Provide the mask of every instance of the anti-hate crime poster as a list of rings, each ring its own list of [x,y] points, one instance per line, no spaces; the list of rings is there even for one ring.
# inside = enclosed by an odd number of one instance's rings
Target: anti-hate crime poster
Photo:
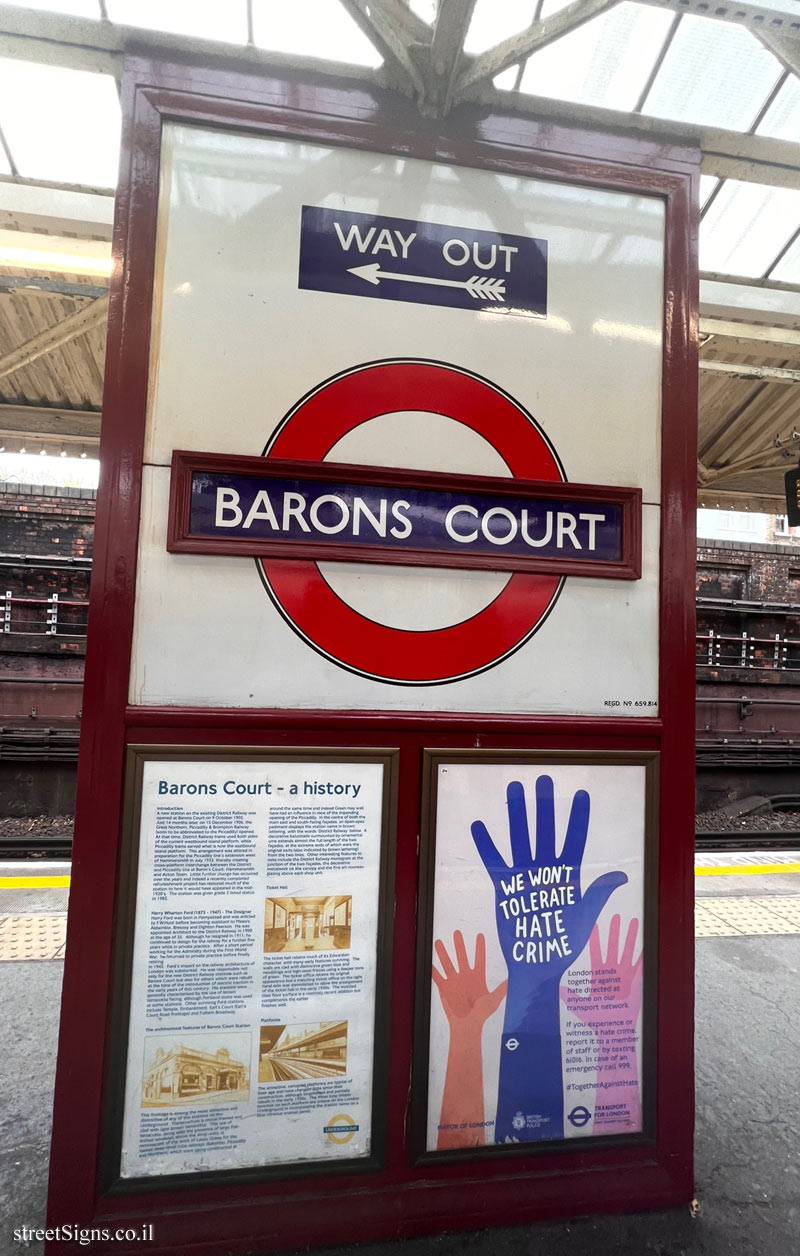
[[[642,950],[644,901],[645,765],[637,763],[480,762],[436,762],[436,789],[433,936],[427,1130],[428,1152],[637,1132],[642,1129]]]

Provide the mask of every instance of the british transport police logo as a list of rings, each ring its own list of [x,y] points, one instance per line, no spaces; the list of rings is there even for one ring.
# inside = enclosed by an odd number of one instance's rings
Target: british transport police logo
[[[279,424],[260,459],[174,452],[168,548],[174,552],[252,555],[265,590],[288,626],[328,661],[361,676],[392,685],[429,686],[457,682],[493,668],[522,647],[544,623],[556,603],[568,573],[627,579],[639,578],[641,498],[639,490],[569,484],[555,448],[533,416],[503,389],[472,371],[451,364],[423,359],[390,359],[356,365],[320,383],[296,403]],[[464,567],[509,575],[499,592],[479,610],[443,627],[413,629],[394,625],[354,607],[335,590],[319,565],[322,560],[440,567]],[[419,411],[449,418],[483,439],[508,470],[507,477],[466,476],[339,463],[329,457],[339,441],[374,418]]]

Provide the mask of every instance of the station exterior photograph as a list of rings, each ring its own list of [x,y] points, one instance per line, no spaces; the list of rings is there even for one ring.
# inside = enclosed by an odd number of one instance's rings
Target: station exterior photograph
[[[785,1256],[800,1245],[799,941],[800,937],[800,0],[65,0],[0,2],[0,766],[0,1253],[247,1256],[314,1251],[385,1256],[657,1254],[661,1256]]]

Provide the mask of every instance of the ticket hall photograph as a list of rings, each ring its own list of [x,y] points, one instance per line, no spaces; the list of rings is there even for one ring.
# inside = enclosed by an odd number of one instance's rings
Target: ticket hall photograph
[[[342,950],[349,949],[351,939],[352,897],[348,895],[340,896],[283,898],[266,898],[264,952],[288,952]]]

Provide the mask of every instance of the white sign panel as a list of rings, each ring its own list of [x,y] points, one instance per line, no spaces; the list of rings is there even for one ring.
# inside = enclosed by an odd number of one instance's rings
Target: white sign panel
[[[426,1148],[438,1152],[642,1131],[642,1015],[646,766],[641,763],[555,762],[457,762],[436,764],[435,856],[433,870],[433,939]]]
[[[168,124],[164,131],[164,159],[130,698],[141,705],[653,715],[658,711],[658,604],[664,209],[660,199],[366,152]],[[642,579],[611,581],[589,575],[531,576],[504,571],[500,537],[495,570],[456,570],[325,561],[261,562],[234,556],[166,552],[170,463],[175,449],[624,487],[642,490]]]
[[[367,1157],[371,1150],[374,1036],[385,764],[370,762],[244,760],[197,760],[154,759],[144,762],[121,1170],[123,1178]]]

